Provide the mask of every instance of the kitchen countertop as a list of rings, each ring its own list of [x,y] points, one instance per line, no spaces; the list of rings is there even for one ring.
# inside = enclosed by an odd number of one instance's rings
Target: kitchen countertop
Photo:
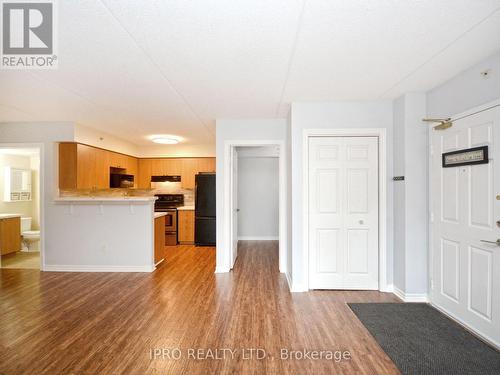
[[[154,217],[155,219],[160,217],[168,215],[167,214],[167,212],[154,212]]]
[[[177,207],[177,210],[193,210],[195,209],[194,205],[190,206],[185,206]]]
[[[77,196],[75,197],[58,197],[53,200],[56,202],[154,202],[157,198],[153,196],[135,196],[123,197],[89,196]]]
[[[2,219],[6,219],[19,217],[23,216],[20,214],[0,214],[0,220]]]

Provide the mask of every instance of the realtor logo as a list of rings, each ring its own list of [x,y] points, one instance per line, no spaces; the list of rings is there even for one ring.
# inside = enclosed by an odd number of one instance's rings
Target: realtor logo
[[[55,52],[55,13],[53,1],[36,1],[32,2],[9,0],[2,1],[2,44],[1,67],[5,69],[52,69],[57,67],[57,56]]]

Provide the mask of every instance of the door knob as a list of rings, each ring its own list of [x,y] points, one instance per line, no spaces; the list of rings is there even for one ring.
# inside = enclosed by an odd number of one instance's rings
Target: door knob
[[[495,244],[498,246],[500,246],[500,239],[495,240],[497,241],[479,240],[482,242],[488,243]]]
[[[364,224],[364,221],[363,220],[359,220],[359,224],[362,224],[360,225]]]
[[[497,220],[496,223],[497,226],[500,227],[500,220]]]

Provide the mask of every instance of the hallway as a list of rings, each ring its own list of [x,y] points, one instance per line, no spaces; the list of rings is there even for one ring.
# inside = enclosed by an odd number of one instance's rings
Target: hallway
[[[132,273],[43,273],[33,270],[0,269],[0,373],[16,374],[27,373],[126,373],[133,374],[156,373],[168,374],[172,373],[334,373],[397,374],[398,370],[347,306],[345,302],[399,302],[394,295],[370,291],[364,292],[319,291],[290,294],[285,276],[278,272],[278,243],[273,241],[253,242],[240,242],[239,253],[234,271],[228,274],[214,274],[215,249],[189,246],[169,247],[165,264],[152,274]],[[332,360],[291,359],[280,360],[281,349],[349,351],[351,358],[336,362]],[[244,359],[246,349],[264,348],[266,359]],[[234,354],[221,359],[210,359],[208,350],[231,349]],[[156,355],[154,349],[170,349],[170,354],[181,352],[179,359]],[[190,348],[200,349],[195,360],[188,355]]]

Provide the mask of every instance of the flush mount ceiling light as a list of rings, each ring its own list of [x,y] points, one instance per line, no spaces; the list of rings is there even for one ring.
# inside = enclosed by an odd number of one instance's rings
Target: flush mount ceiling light
[[[165,144],[169,145],[178,144],[179,142],[179,140],[175,138],[167,136],[155,136],[151,138],[152,142],[160,144]]]

